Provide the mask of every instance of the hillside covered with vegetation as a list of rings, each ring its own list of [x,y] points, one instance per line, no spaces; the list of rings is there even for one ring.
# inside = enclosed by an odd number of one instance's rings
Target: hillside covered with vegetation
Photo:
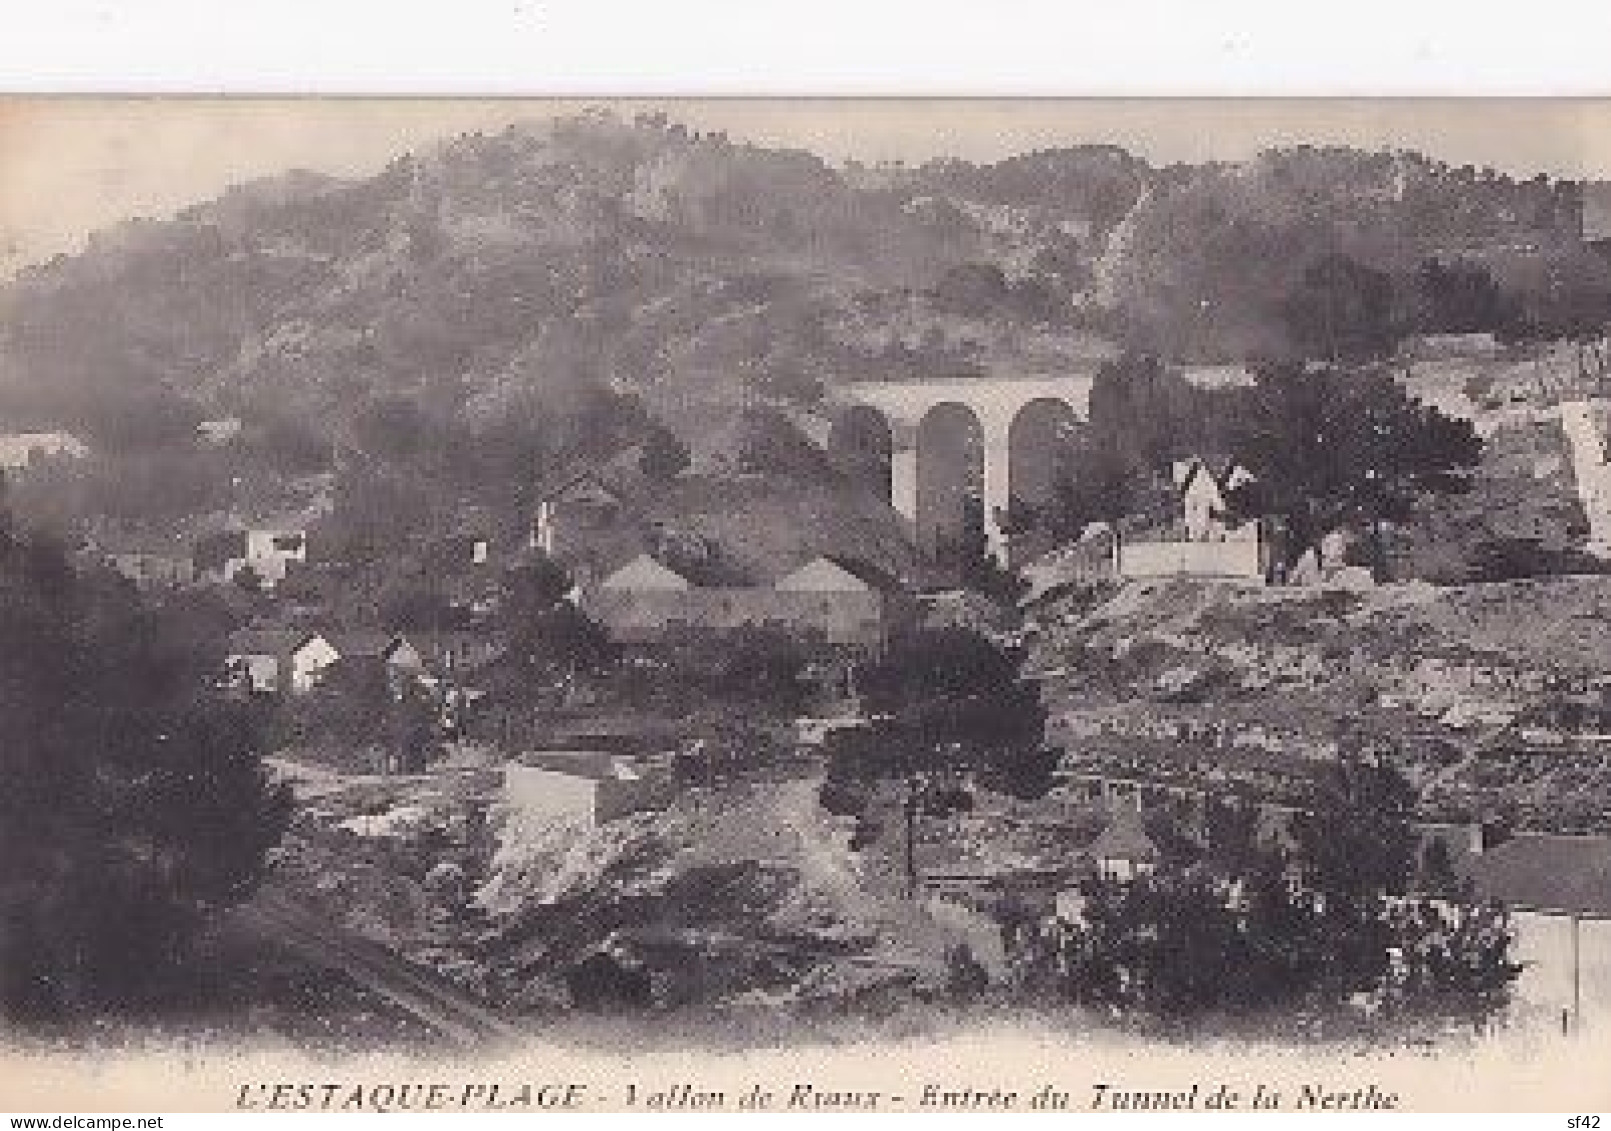
[[[246,505],[264,509],[377,482],[410,501],[389,519],[401,531],[472,501],[519,519],[530,483],[623,433],[657,423],[691,447],[695,469],[726,480],[737,465],[780,485],[828,485],[823,468],[777,457],[776,423],[854,379],[1065,371],[1088,365],[1096,341],[1182,364],[1371,353],[1411,332],[1491,330],[1514,340],[1577,334],[1611,295],[1611,270],[1575,240],[1577,185],[1449,166],[1419,155],[1301,147],[1268,153],[1246,164],[1156,167],[1113,146],[1044,150],[985,165],[947,159],[917,166],[831,165],[807,153],[742,144],[649,114],[628,122],[604,113],[462,137],[398,158],[376,176],[345,181],[302,171],[239,186],[166,220],[135,220],[93,236],[85,251],[26,269],[0,292],[0,417],[12,428],[63,428],[85,436],[102,458],[56,501],[57,509],[151,522]],[[189,444],[198,420],[238,416],[244,430],[220,451]],[[1348,341],[1316,341],[1335,293],[1349,294]]]

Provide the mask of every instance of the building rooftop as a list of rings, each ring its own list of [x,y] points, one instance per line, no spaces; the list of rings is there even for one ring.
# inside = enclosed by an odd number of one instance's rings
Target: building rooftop
[[[573,751],[546,751],[521,755],[516,764],[524,768],[539,769],[595,781],[628,781],[641,779],[644,775],[632,760],[621,755],[602,751],[577,750]]]
[[[1155,843],[1145,830],[1140,812],[1128,807],[1120,807],[1114,811],[1107,827],[1085,848],[1085,854],[1095,859],[1125,859],[1135,861],[1154,861],[1159,853]]]
[[[399,635],[376,630],[352,630],[339,633],[327,635],[326,639],[344,658],[373,657],[380,657],[386,654],[394,642],[399,640]]]
[[[1520,834],[1469,860],[1468,867],[1478,894],[1514,908],[1611,918],[1611,837],[1596,835]]]
[[[261,628],[237,630],[228,636],[228,651],[234,655],[266,654],[281,655],[292,651],[316,634],[298,629]]]

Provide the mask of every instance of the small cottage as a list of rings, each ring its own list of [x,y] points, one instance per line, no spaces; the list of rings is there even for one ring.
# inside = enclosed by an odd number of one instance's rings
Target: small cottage
[[[79,460],[89,455],[89,448],[82,440],[70,433],[61,431],[40,431],[12,433],[0,435],[0,471],[11,473],[25,472],[39,463],[57,460]]]
[[[1229,495],[1233,490],[1253,481],[1253,475],[1235,461],[1212,461],[1194,458],[1174,463],[1172,479],[1180,494],[1182,526],[1186,540],[1197,542],[1219,542],[1257,539],[1257,529],[1254,523],[1231,525],[1226,519],[1229,509]]]
[[[326,669],[340,658],[340,654],[326,638],[318,633],[292,629],[255,629],[231,633],[225,663],[226,680],[232,685],[254,693],[278,693],[301,694],[312,689]]]
[[[634,758],[597,751],[551,751],[527,755],[504,767],[504,801],[525,825],[593,828],[634,813],[662,808],[672,798],[671,780],[666,772]]]

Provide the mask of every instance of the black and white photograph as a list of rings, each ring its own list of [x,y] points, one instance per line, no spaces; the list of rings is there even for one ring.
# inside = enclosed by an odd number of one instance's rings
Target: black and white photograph
[[[78,1079],[81,1110],[356,1111],[1525,1111],[1571,1097],[1603,1100],[1611,986],[1611,103],[1538,100],[465,100],[11,97],[0,102],[0,1110],[40,1110],[48,1080]]]

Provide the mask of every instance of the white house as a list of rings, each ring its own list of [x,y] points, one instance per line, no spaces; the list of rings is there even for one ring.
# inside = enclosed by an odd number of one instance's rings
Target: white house
[[[1235,462],[1214,463],[1198,458],[1176,462],[1171,475],[1180,498],[1180,519],[1177,529],[1157,540],[1119,541],[1116,554],[1118,574],[1126,578],[1207,577],[1261,581],[1264,576],[1264,549],[1259,522],[1232,523],[1227,519],[1229,492],[1254,480],[1250,472]]]
[[[314,687],[325,670],[340,658],[340,652],[319,633],[285,629],[243,630],[231,635],[225,662],[226,679],[244,689],[259,693],[287,692],[293,694],[305,693]]]
[[[245,532],[245,547],[244,566],[249,566],[268,587],[284,580],[291,562],[305,562],[307,557],[307,538],[305,530],[298,528],[267,527],[263,528],[248,528]]]
[[[13,433],[0,435],[0,470],[11,472],[25,471],[37,461],[57,459],[81,459],[89,454],[89,447],[74,435],[61,431],[42,431]]]
[[[1611,837],[1600,835],[1562,835],[1522,833],[1475,856],[1466,864],[1479,895],[1506,905],[1515,935],[1514,956],[1524,967],[1513,994],[1521,1018],[1553,1027],[1602,1029],[1611,1014]]]
[[[580,829],[591,828],[634,813],[661,807],[670,799],[669,778],[659,769],[625,757],[594,751],[556,751],[529,755],[504,767],[503,801],[511,814],[528,828],[570,827]]]
[[[1137,807],[1121,806],[1115,809],[1108,826],[1084,851],[1100,877],[1111,880],[1127,881],[1149,874],[1155,870],[1158,857],[1157,846],[1144,828],[1142,813]]]
[[[692,584],[689,580],[647,554],[642,554],[623,565],[599,582],[598,589],[613,591],[675,591],[692,589]]]
[[[1250,521],[1233,526],[1226,521],[1229,492],[1253,480],[1252,474],[1239,464],[1232,462],[1223,465],[1217,471],[1201,458],[1175,462],[1172,478],[1181,495],[1182,525],[1188,541],[1211,542],[1257,540],[1258,526]]]
[[[1157,846],[1144,828],[1142,812],[1138,805],[1120,803],[1114,806],[1108,826],[1079,854],[1089,869],[1102,879],[1117,882],[1128,882],[1151,874],[1156,869],[1159,853]],[[1058,917],[1072,922],[1080,919],[1086,901],[1077,882],[1055,895],[1055,912]]]
[[[234,528],[202,539],[197,545],[195,555],[198,572],[217,580],[234,581],[245,571],[255,575],[264,588],[272,589],[285,579],[292,564],[307,561],[307,535],[303,528],[286,524]]]

